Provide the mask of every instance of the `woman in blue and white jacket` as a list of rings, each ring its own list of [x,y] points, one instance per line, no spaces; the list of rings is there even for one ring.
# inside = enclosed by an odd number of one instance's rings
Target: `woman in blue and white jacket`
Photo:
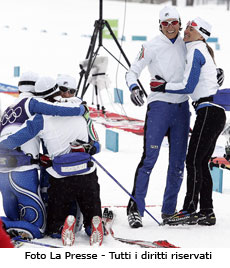
[[[150,85],[152,90],[176,94],[188,94],[193,101],[193,105],[196,111],[196,119],[189,145],[186,161],[187,173],[187,191],[182,210],[165,221],[166,224],[174,225],[187,223],[188,224],[213,225],[217,222],[213,211],[212,190],[212,178],[209,169],[209,161],[214,151],[216,142],[225,125],[226,117],[224,108],[212,102],[213,98],[219,88],[217,81],[216,67],[214,59],[214,55],[212,49],[207,45],[206,40],[210,35],[211,29],[211,25],[199,17],[187,24],[187,27],[184,33],[184,40],[186,44],[187,50],[186,66],[182,83],[167,83],[158,77],[158,80],[153,80]],[[196,214],[198,199],[200,204],[200,211]]]

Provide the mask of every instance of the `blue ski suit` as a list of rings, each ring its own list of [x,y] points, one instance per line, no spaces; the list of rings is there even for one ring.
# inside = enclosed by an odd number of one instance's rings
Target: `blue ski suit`
[[[148,104],[145,122],[144,133],[144,148],[141,160],[136,170],[133,189],[132,193],[136,200],[137,205],[131,198],[128,205],[127,213],[133,204],[137,206],[141,216],[144,216],[145,202],[145,198],[147,193],[150,176],[158,157],[161,145],[166,134],[169,140],[169,157],[167,179],[163,200],[162,213],[167,214],[172,214],[176,211],[177,198],[182,182],[187,148],[190,120],[190,116],[188,98],[186,95],[162,93],[160,92],[151,92],[148,96]],[[127,84],[130,89],[135,85],[143,69],[147,66],[150,74],[151,79],[158,75],[162,77],[167,81],[174,82],[180,82],[184,72],[186,51],[185,45],[180,35],[174,40],[170,40],[162,33],[161,33],[153,39],[143,44],[141,51],[134,62],[131,66],[126,75],[126,80]]]

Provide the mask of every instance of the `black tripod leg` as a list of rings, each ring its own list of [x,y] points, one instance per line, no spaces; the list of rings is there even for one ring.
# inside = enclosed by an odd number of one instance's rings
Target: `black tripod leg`
[[[80,73],[80,78],[78,83],[77,90],[75,96],[77,96],[78,95],[81,83],[82,80],[85,72],[83,69]]]
[[[95,26],[93,34],[91,38],[89,47],[87,52],[85,60],[86,59],[88,59],[88,58],[91,53],[92,49],[94,49],[95,44],[97,36],[97,30]],[[80,88],[81,83],[84,75],[85,75],[86,71],[82,68],[84,67],[80,65],[81,69],[82,69],[80,73],[80,77],[77,88],[76,96],[78,95]]]
[[[105,22],[105,25],[108,29],[110,33],[118,47],[120,51],[127,63],[130,68],[130,63],[127,57],[118,41],[109,24],[106,20]]]
[[[130,67],[131,64],[130,63],[126,55],[118,41],[109,24],[107,21],[103,21],[105,22],[105,25],[109,31],[114,40],[118,47],[121,53],[128,65]],[[139,80],[137,80],[137,81],[145,95],[147,98],[147,94],[145,90]]]
[[[89,47],[86,55],[86,59],[88,59],[90,55],[91,55],[94,50],[96,41],[98,34],[99,29],[98,29],[97,25],[98,25],[97,21],[95,21],[93,34],[91,38]]]
[[[82,90],[81,98],[83,98],[84,95],[87,89],[86,87],[88,78],[94,61],[93,58],[95,59],[96,56],[99,49],[99,46],[95,53],[94,50],[95,46],[99,30],[98,26],[98,22],[96,20],[95,25],[95,27],[92,38],[91,39],[90,45],[88,50],[86,58],[88,61],[87,68],[84,74],[85,79],[84,82]]]
[[[95,86],[95,92],[97,105],[97,109],[99,112],[100,108],[98,97],[98,89],[96,84]]]

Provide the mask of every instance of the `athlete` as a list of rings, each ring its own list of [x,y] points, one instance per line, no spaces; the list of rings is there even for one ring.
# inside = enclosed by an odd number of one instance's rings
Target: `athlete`
[[[35,138],[16,150],[12,151],[0,150],[0,190],[2,194],[4,211],[6,217],[1,217],[7,231],[12,234],[20,233],[24,233],[31,238],[41,238],[44,234],[46,223],[46,215],[45,208],[40,196],[40,189],[38,173],[39,166],[38,163],[38,158],[40,150],[40,139]],[[37,112],[46,114],[67,116],[74,115],[83,115],[86,111],[85,106],[81,105],[77,107],[75,104],[60,103],[55,105],[41,99],[41,95],[38,89],[36,93],[36,98],[32,97],[35,92],[35,82],[40,88],[45,89],[43,96],[48,97],[59,92],[58,87],[55,80],[51,78],[45,78],[45,83],[43,78],[39,78],[37,74],[32,72],[26,72],[20,78],[19,85],[19,98],[11,106],[7,108],[2,117],[0,127],[1,136],[6,135],[17,129],[27,120]]]
[[[151,83],[152,90],[164,92],[172,95],[176,94],[189,95],[193,101],[193,105],[196,112],[196,118],[195,123],[190,140],[188,150],[186,161],[187,173],[187,190],[184,202],[183,209],[171,217],[164,220],[164,223],[171,225],[184,224],[215,225],[216,219],[213,209],[212,190],[213,186],[212,179],[209,169],[209,161],[215,148],[216,142],[225,125],[226,120],[225,109],[221,106],[213,102],[213,97],[218,92],[219,87],[216,75],[216,67],[213,50],[207,45],[206,41],[211,34],[211,25],[199,16],[187,24],[187,28],[184,32],[184,39],[187,49],[186,66],[182,81],[175,83],[171,82],[167,83],[158,77],[158,81],[154,80]],[[200,207],[200,211],[196,213],[199,201]]]
[[[23,124],[18,131],[10,135],[1,138],[0,149],[14,149],[26,142],[36,137],[42,139],[49,155],[52,161],[52,166],[47,169],[51,177],[49,180],[50,186],[48,190],[48,206],[47,233],[52,236],[56,234],[62,235],[63,244],[73,245],[74,241],[74,231],[75,220],[73,215],[69,215],[70,207],[74,201],[77,201],[84,218],[84,225],[86,232],[90,237],[90,244],[98,243],[100,246],[103,240],[103,232],[102,228],[100,192],[96,170],[94,162],[90,160],[90,155],[100,152],[100,145],[98,141],[90,139],[88,131],[87,123],[84,117],[77,116],[75,117],[56,117],[37,114]]]
[[[145,202],[151,172],[157,160],[163,139],[167,134],[169,142],[169,161],[166,185],[163,199],[162,212],[162,219],[174,214],[176,209],[178,192],[179,192],[183,178],[184,168],[189,130],[190,114],[189,109],[188,96],[179,94],[170,94],[158,92],[151,92],[148,96],[148,103],[144,129],[144,149],[141,160],[136,170],[132,194],[135,198],[136,202],[130,199],[127,210],[128,219],[130,227],[135,228],[142,227],[142,217],[144,216]],[[168,81],[173,82],[179,82],[184,72],[186,51],[184,43],[180,35],[181,25],[180,15],[174,7],[167,6],[161,10],[159,16],[159,24],[160,34],[151,40],[143,44],[142,48],[138,56],[126,74],[126,81],[131,93],[131,100],[135,105],[140,106],[144,103],[142,90],[138,86],[137,80],[143,70],[147,65],[151,78],[154,78],[157,74],[163,77]]]

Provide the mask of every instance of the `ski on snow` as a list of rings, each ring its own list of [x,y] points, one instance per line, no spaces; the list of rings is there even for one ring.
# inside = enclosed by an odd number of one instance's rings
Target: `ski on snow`
[[[131,239],[123,238],[115,236],[115,234],[112,227],[114,220],[115,216],[112,210],[107,209],[109,208],[104,208],[102,219],[105,229],[105,235],[110,235],[117,241],[131,245],[135,245],[139,246],[143,248],[180,248],[170,243],[166,240],[159,240],[152,242],[148,241]],[[24,243],[33,244],[39,246],[53,248],[61,248],[61,247],[54,245],[49,244],[36,241],[32,240],[26,240],[19,236],[11,239],[15,242],[14,243],[15,247],[20,247],[24,245]]]
[[[102,220],[104,223],[106,235],[110,234],[114,239],[120,242],[132,245],[137,245],[143,248],[180,248],[170,243],[166,240],[158,240],[153,242],[141,240],[128,239],[119,237],[116,237],[112,228],[112,227],[114,220],[114,215],[113,211],[108,209],[109,208],[104,208],[104,210]]]

